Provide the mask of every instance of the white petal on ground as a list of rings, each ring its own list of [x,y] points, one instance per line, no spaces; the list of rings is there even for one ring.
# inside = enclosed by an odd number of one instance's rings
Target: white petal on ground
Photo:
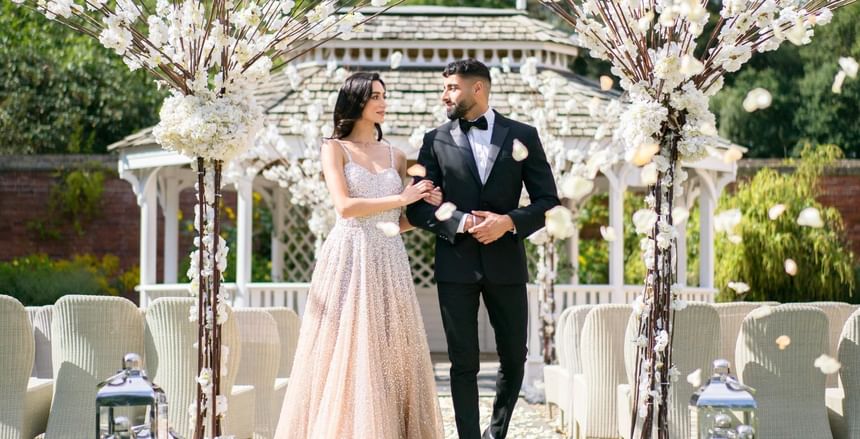
[[[426,168],[423,166],[419,164],[414,164],[407,169],[407,173],[409,176],[418,177],[425,177],[426,175]]]
[[[790,345],[791,341],[790,337],[786,335],[781,335],[775,341],[780,350],[784,350]]]
[[[783,204],[777,204],[773,206],[768,210],[768,216],[770,220],[775,220],[780,217],[785,210],[786,210],[786,206]]]
[[[453,203],[449,202],[444,202],[435,212],[435,217],[440,221],[446,221],[451,218],[454,212],[457,208]]]
[[[397,236],[400,232],[400,228],[398,224],[391,222],[380,222],[376,224],[377,229],[381,230],[386,236],[391,237]]]
[[[823,354],[814,361],[814,366],[820,369],[822,373],[827,374],[833,374],[837,372],[841,367],[841,363],[835,359],[825,354]]]
[[[564,197],[578,202],[587,195],[590,194],[594,187],[594,182],[579,176],[572,175],[568,175],[561,181],[561,192]]]
[[[818,209],[813,207],[809,207],[801,211],[799,215],[796,223],[802,226],[806,226],[816,228],[820,228],[824,226],[824,224]]]
[[[617,235],[614,228],[610,226],[600,226],[600,233],[604,240],[611,242],[617,240]]]
[[[513,143],[513,147],[512,156],[515,161],[519,162],[525,160],[528,156],[528,150],[526,146],[518,139],[514,139]]]
[[[788,274],[794,277],[797,273],[798,268],[796,263],[793,259],[789,258],[784,261],[784,265],[785,271]]]

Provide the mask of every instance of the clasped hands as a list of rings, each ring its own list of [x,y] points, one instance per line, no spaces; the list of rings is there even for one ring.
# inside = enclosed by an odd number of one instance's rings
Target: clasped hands
[[[501,215],[493,212],[477,210],[466,214],[467,216],[464,226],[464,231],[471,234],[474,238],[483,244],[489,244],[497,240],[506,233],[514,230],[514,225],[512,219],[507,215]],[[431,190],[431,195],[424,199],[427,203],[437,207],[441,204],[443,199],[441,189],[437,187]]]

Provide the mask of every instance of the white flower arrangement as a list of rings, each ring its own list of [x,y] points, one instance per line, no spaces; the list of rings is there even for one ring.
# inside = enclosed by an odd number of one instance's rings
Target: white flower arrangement
[[[589,151],[588,159],[571,165],[570,170],[592,180],[600,168],[623,159],[640,168],[641,180],[651,189],[645,201],[648,208],[633,215],[638,233],[646,234],[641,243],[647,270],[645,295],[658,309],[641,310],[641,334],[647,333],[652,351],[640,346],[634,408],[634,415],[645,419],[636,429],[643,437],[668,434],[668,422],[657,414],[668,401],[668,386],[663,385],[664,377],[676,377],[671,360],[671,313],[678,308],[673,256],[677,238],[674,217],[673,200],[682,194],[686,174],[677,164],[681,161],[695,161],[705,155],[716,142],[715,116],[708,110],[708,99],[722,87],[725,74],[737,71],[757,52],[776,50],[785,40],[797,45],[810,43],[814,27],[831,22],[833,9],[849,4],[850,0],[723,0],[720,18],[711,35],[702,35],[710,14],[699,0],[659,0],[655,2],[621,2],[610,0],[541,0],[574,27],[580,42],[595,57],[612,63],[611,71],[625,93],[624,109],[602,110],[596,101],[589,105],[589,112],[594,115],[604,114],[603,126],[594,136],[598,140],[611,136],[614,143],[624,146],[622,151],[606,149],[597,157],[598,151]],[[845,77],[857,70],[855,62],[841,62],[842,71],[834,80],[833,91],[839,92]],[[751,110],[769,106],[770,96],[758,90],[747,105]],[[741,236],[732,233],[735,215],[720,224],[733,241],[740,242]],[[820,222],[811,211],[798,218],[800,224],[816,227]],[[659,146],[659,153],[649,152],[653,143]],[[733,151],[730,163],[736,162],[739,151]]]

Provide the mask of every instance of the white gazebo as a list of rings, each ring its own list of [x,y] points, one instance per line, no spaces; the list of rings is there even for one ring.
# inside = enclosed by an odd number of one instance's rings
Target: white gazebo
[[[572,74],[567,67],[582,53],[574,37],[528,15],[524,11],[475,8],[428,7],[395,7],[371,22],[351,40],[334,40],[314,49],[260,89],[258,95],[267,110],[267,123],[276,126],[284,142],[300,152],[310,131],[315,136],[330,134],[330,109],[346,71],[371,70],[380,72],[388,87],[389,109],[384,130],[389,141],[415,160],[422,134],[445,119],[440,102],[441,70],[449,61],[473,56],[496,68],[491,105],[501,112],[527,123],[553,99],[553,111],[546,115],[545,135],[558,139],[567,150],[586,150],[600,122],[590,115],[587,106],[594,98],[605,101],[617,98],[617,93],[603,91],[591,80]],[[226,286],[233,291],[235,306],[287,305],[302,313],[313,256],[314,241],[305,224],[306,209],[290,205],[290,191],[260,176],[234,176],[227,189],[237,191],[236,220],[238,238],[230,250],[236,253],[236,282]],[[192,190],[195,179],[186,157],[160,149],[147,128],[109,147],[119,153],[118,173],[132,185],[140,207],[140,305],[157,296],[187,294],[187,285],[178,284],[179,253],[179,195],[182,190]],[[721,160],[728,143],[711,147],[709,156],[695,163],[683,163],[690,176],[685,187],[687,209],[698,201],[700,215],[699,274],[698,286],[686,288],[683,295],[690,300],[714,300],[714,210],[722,189],[736,178],[736,165]],[[604,285],[580,285],[576,278],[556,287],[558,309],[578,303],[629,303],[642,289],[640,285],[624,285],[624,236],[609,243],[609,283]],[[411,256],[416,286],[432,351],[446,351],[432,275],[432,234],[412,231],[405,237]],[[251,262],[253,194],[258,193],[272,212],[275,229],[271,237],[271,283],[252,283]],[[638,170],[622,161],[597,175],[595,192],[609,193],[609,225],[620,232],[625,222],[623,204],[625,190],[643,188]],[[536,295],[532,288],[530,360],[540,362]],[[678,257],[678,281],[685,286],[687,258],[685,228],[681,226]],[[525,84],[518,69],[534,57],[540,84]],[[481,350],[495,351],[491,328],[485,314],[482,318]],[[570,241],[571,261],[577,261],[577,237]],[[163,273],[156,273],[157,251],[163,252]],[[164,214],[163,230],[158,230],[158,206]],[[157,234],[163,234],[164,249],[157,249]],[[554,84],[552,93],[540,90],[542,84]],[[392,66],[391,57],[402,57],[398,65]]]

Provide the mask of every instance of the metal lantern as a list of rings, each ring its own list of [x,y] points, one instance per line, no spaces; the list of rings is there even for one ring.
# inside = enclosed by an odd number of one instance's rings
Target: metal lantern
[[[755,412],[757,405],[753,396],[754,390],[742,384],[733,376],[729,372],[729,362],[723,358],[713,362],[714,373],[707,383],[697,390],[691,398],[689,406],[691,413],[691,425],[690,438],[707,439],[752,439],[756,437],[757,422]]]
[[[168,433],[167,404],[163,390],[149,381],[141,367],[141,357],[133,352],[123,357],[123,369],[107,380],[99,384],[96,399],[96,439],[121,439],[146,438],[167,439],[171,437]]]

